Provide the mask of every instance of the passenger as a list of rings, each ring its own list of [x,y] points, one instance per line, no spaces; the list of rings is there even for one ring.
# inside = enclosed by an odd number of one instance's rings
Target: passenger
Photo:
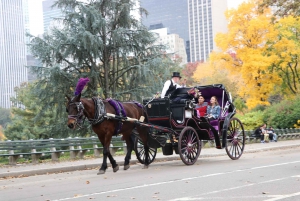
[[[203,96],[199,96],[198,101],[198,102],[195,108],[197,113],[197,117],[199,118],[205,116],[207,109],[208,103],[203,101],[205,101],[205,100]]]
[[[165,98],[164,97],[169,95],[173,92],[178,88],[182,88],[182,86],[177,83],[180,81],[181,77],[179,72],[173,72],[172,78],[171,80],[167,80],[165,83],[161,93],[161,98]],[[185,85],[184,81],[183,84],[184,85]]]
[[[212,96],[210,100],[210,105],[208,105],[207,110],[207,116],[209,120],[214,120],[219,118],[220,113],[221,109],[217,100],[216,96]]]

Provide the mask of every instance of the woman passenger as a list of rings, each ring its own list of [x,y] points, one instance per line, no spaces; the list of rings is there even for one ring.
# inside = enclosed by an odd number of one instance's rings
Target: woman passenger
[[[212,96],[210,100],[210,105],[208,105],[207,110],[207,116],[209,119],[210,120],[214,120],[219,118],[220,113],[221,109],[217,100],[216,96]]]
[[[203,102],[205,101],[204,97],[200,95],[198,99],[198,102],[195,108],[197,113],[197,117],[199,118],[205,116],[207,109],[208,104],[207,102]]]

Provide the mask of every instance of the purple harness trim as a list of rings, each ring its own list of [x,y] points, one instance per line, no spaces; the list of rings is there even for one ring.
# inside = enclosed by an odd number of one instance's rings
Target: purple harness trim
[[[112,105],[116,112],[116,115],[123,116],[121,117],[126,117],[126,113],[122,104],[122,103],[113,99],[107,99],[107,101],[108,101],[110,105]]]
[[[143,108],[143,105],[136,101],[133,101],[138,107]]]
[[[113,99],[106,99],[110,105],[112,105],[116,112],[116,115],[120,116],[125,117],[127,116],[124,108],[121,102],[117,101]],[[120,121],[119,120],[118,125],[115,129],[114,134],[116,135],[121,131],[123,123]]]

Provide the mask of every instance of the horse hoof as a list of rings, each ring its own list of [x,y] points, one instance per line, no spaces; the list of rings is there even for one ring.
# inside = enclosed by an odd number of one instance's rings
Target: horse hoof
[[[113,167],[113,172],[117,172],[119,170],[119,166],[117,165],[114,169]]]
[[[105,170],[98,170],[100,171],[96,174],[98,175],[106,173],[105,172]]]
[[[143,169],[148,169],[148,167],[149,166],[145,165],[144,164]]]
[[[124,165],[124,170],[126,170],[130,168],[130,165]]]

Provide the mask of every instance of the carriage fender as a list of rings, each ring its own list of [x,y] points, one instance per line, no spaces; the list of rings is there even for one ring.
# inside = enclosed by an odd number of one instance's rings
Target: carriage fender
[[[227,132],[230,121],[230,119],[234,116],[235,112],[230,112],[232,113],[228,113],[228,114],[225,118],[222,130],[222,146],[223,148],[226,147],[227,139]]]

